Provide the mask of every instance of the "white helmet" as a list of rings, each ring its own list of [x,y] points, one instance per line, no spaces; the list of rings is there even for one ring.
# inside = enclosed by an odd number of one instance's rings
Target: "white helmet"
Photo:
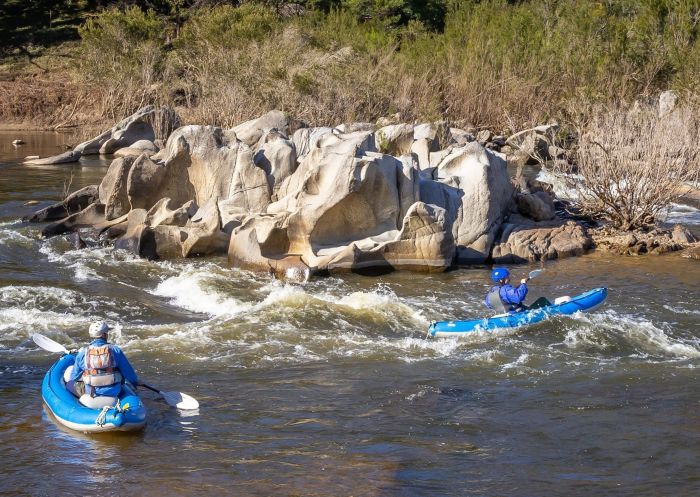
[[[93,338],[98,338],[102,336],[107,333],[110,328],[104,321],[96,321],[91,324],[89,328],[89,336]]]

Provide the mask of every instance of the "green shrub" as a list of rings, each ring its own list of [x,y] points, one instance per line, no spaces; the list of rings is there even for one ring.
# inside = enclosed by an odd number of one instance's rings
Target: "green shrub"
[[[161,54],[164,37],[164,24],[153,11],[143,11],[135,5],[124,10],[109,9],[86,21],[85,25],[80,28],[82,61],[81,70],[86,74],[97,79],[135,77],[148,80],[152,83],[161,66]]]
[[[233,48],[254,40],[258,41],[273,35],[280,27],[276,14],[270,9],[264,6],[255,4],[245,4],[239,7],[234,7],[230,5],[221,5],[211,8],[196,10],[182,30],[177,44],[181,47],[186,44],[193,43],[219,48]]]

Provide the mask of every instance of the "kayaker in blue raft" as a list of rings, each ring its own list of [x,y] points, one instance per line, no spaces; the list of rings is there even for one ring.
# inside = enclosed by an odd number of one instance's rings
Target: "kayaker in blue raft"
[[[485,300],[485,304],[489,309],[493,309],[500,313],[513,313],[522,311],[528,308],[523,304],[528,292],[527,282],[529,278],[522,278],[519,287],[513,287],[510,283],[510,272],[505,268],[494,268],[490,277],[497,285],[491,288],[487,294]]]
[[[94,339],[88,346],[80,349],[76,356],[74,366],[69,366],[64,375],[67,388],[79,398],[82,404],[91,403],[90,399],[97,397],[115,397],[119,395],[123,381],[129,381],[135,388],[138,384],[138,378],[133,368],[124,354],[118,346],[107,342],[109,327],[104,321],[98,321],[91,324],[88,332],[90,337]]]

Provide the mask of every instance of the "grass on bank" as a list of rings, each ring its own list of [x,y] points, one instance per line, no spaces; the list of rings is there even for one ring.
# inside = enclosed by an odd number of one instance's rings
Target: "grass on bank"
[[[700,0],[536,0],[516,2],[501,0],[464,1],[344,0],[321,2],[308,0],[302,15],[282,15],[286,2],[244,2],[192,8],[183,7],[189,2],[153,2],[162,7],[158,12],[134,6],[91,12],[79,29],[80,45],[65,62],[65,81],[76,90],[62,102],[48,105],[68,106],[87,90],[92,97],[81,103],[75,121],[91,116],[113,122],[146,103],[164,103],[178,106],[186,121],[229,126],[277,107],[314,126],[350,121],[370,121],[399,112],[403,121],[443,119],[505,131],[553,120],[568,121],[600,104],[618,104],[651,97],[670,87],[685,96],[698,93],[700,68]],[[0,92],[0,119],[15,120],[28,116],[26,108],[6,104],[7,92]],[[14,89],[14,100],[25,98],[21,85]],[[43,118],[35,109],[29,119]]]

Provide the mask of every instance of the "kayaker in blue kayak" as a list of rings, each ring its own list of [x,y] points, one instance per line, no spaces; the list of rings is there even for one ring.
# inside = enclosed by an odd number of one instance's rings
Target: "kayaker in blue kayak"
[[[75,365],[68,367],[64,376],[67,388],[73,393],[79,397],[87,395],[92,398],[99,397],[117,397],[121,390],[123,381],[129,381],[135,388],[138,384],[138,378],[133,368],[124,354],[118,346],[107,342],[109,327],[104,321],[92,322],[89,328],[89,336],[94,339],[88,346],[80,349],[75,357]]]
[[[491,288],[487,294],[485,300],[485,304],[489,309],[493,309],[501,313],[513,313],[522,311],[528,308],[523,304],[528,292],[527,282],[529,278],[522,278],[519,287],[513,287],[510,283],[510,272],[505,268],[494,268],[491,275],[492,280],[498,284]]]

